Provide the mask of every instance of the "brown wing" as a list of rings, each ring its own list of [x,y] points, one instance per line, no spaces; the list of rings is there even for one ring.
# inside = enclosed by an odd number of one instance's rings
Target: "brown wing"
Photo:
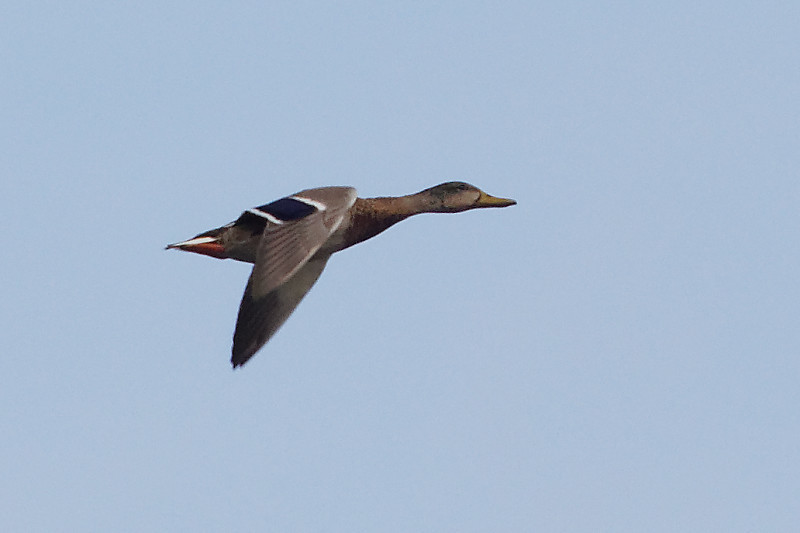
[[[341,224],[356,198],[356,190],[349,187],[327,187],[319,189],[310,189],[261,207],[248,210],[249,214],[263,217],[267,219],[256,256],[256,260],[240,306],[235,333],[231,360],[234,367],[242,365],[264,345],[286,320],[319,277],[329,256],[314,256]]]
[[[248,282],[240,307],[233,342],[231,362],[235,368],[244,364],[273,336],[294,310],[316,281],[324,268],[328,258],[318,259],[316,258],[308,262],[285,283],[261,297],[255,298],[252,290],[253,276]]]
[[[356,190],[349,187],[328,187],[306,190],[258,209],[268,209],[274,214],[271,221],[265,227],[256,256],[255,266],[251,277],[253,294],[257,297],[264,296],[285,282],[307,262],[324,244],[340,225],[356,198]]]

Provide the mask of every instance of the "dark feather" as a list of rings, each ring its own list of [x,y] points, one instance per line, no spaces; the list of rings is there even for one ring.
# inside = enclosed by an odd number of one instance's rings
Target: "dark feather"
[[[244,364],[272,337],[291,314],[319,277],[325,266],[327,258],[310,260],[286,283],[260,297],[255,297],[252,289],[253,275],[249,280],[241,302],[234,335],[231,361],[234,368]]]

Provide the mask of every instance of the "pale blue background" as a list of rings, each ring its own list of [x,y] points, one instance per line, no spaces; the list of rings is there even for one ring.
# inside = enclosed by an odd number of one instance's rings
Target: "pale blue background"
[[[0,525],[4,531],[631,531],[796,531],[800,522],[800,298],[798,241],[800,188],[800,4],[793,2],[171,2],[11,2],[0,6],[3,296],[0,383]],[[277,336],[248,365],[234,373],[228,361],[236,310],[250,268],[243,264],[162,250],[164,245],[233,220],[244,209],[314,185],[354,185],[365,196],[406,194],[451,179],[470,181],[490,193],[518,199],[516,208],[417,217],[334,258],[319,283]]]

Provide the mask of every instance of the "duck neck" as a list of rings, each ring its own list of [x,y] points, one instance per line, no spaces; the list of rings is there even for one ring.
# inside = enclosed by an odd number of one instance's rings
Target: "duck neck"
[[[415,214],[425,212],[413,196],[405,197],[358,198],[352,209],[350,224],[345,243],[345,248],[364,241],[384,231],[393,225]]]

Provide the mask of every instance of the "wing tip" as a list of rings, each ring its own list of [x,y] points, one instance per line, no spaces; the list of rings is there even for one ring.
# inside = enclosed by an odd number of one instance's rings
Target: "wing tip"
[[[232,350],[232,355],[230,360],[232,367],[234,370],[245,365],[254,355],[260,349],[261,345],[254,350],[253,349],[247,350],[238,350],[235,341],[234,346]]]
[[[249,360],[251,356],[246,357],[242,358],[241,356],[233,355],[231,358],[231,363],[233,370],[235,370],[240,367],[241,367]]]

